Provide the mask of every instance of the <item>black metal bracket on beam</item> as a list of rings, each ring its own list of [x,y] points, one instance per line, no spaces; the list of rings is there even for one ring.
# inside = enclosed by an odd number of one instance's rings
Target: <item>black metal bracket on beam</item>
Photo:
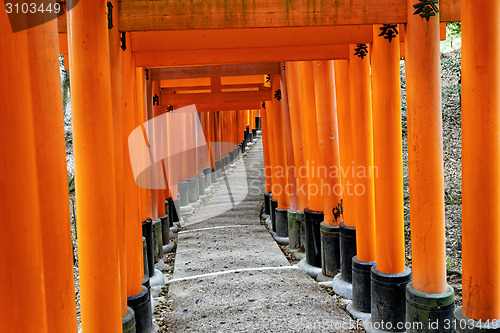
[[[149,80],[149,70],[147,69],[145,69],[145,79],[148,80]]]
[[[108,1],[107,4],[108,11],[107,16],[108,24],[108,28],[110,31],[113,27],[113,23],[112,12],[113,7],[112,3]]]
[[[124,52],[125,51],[127,47],[126,44],[126,32],[121,32],[120,43],[121,41],[121,48]]]

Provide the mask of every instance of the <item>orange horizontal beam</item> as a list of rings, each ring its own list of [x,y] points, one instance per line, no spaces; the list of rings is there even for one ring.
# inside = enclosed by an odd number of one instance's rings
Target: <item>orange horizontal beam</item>
[[[119,22],[120,31],[191,30],[214,29],[261,28],[327,26],[360,25],[366,25],[388,23],[396,23],[403,24],[407,22],[407,13],[406,0],[350,0],[322,1],[296,0],[292,2],[280,0],[230,1],[210,0],[198,0],[186,2],[175,0],[159,0],[155,1],[147,0],[123,0],[118,2]],[[441,22],[461,21],[461,0],[439,0]],[[63,13],[58,19],[58,26],[59,32],[67,32],[65,5],[61,3]]]
[[[214,103],[200,104],[196,104],[197,112],[209,112],[224,111],[247,110],[253,110],[257,109],[261,106],[261,102],[257,102],[253,101],[254,102],[243,102],[221,103]],[[176,105],[173,107],[178,108],[190,105],[188,104],[185,105]]]
[[[269,90],[265,91],[237,92],[227,92],[205,93],[183,94],[161,95],[160,100],[160,105],[164,106],[167,105],[179,105],[202,104],[222,104],[244,102],[258,102],[271,100],[272,96],[272,92]]]
[[[232,29],[175,30],[157,31],[143,31],[131,33],[131,44],[133,52],[188,50],[224,48],[250,48],[296,46],[360,43],[371,43],[373,39],[372,25],[355,26],[319,26],[264,28]]]
[[[222,49],[170,51],[140,52],[135,52],[135,64],[139,67],[147,67],[151,68],[156,67],[179,66],[219,64],[231,63],[235,64],[267,62],[294,61],[307,60],[348,59],[348,44],[340,45],[325,45],[282,47],[260,48],[234,49]]]
[[[152,80],[184,79],[189,78],[204,78],[209,77],[209,78],[226,76],[257,75],[274,74],[279,73],[280,67],[280,63],[265,63],[236,64],[224,65],[198,66],[178,67],[162,68],[150,69],[150,75]]]
[[[407,22],[407,0],[350,0],[320,1],[298,0],[293,1],[273,0],[235,1],[205,0],[184,1],[172,0],[154,1],[147,0],[119,1],[119,26],[122,31],[178,30],[243,28],[258,28],[306,26],[347,25],[358,25]],[[445,21],[461,21],[461,0],[440,0],[440,20]]]
[[[178,92],[195,91],[206,90],[211,91],[212,85],[200,85],[198,86],[186,86],[176,87],[162,88],[161,93],[166,95],[171,94]],[[252,83],[248,84],[239,84],[225,85],[221,85],[221,90],[231,91],[235,91],[243,89],[250,90],[250,89],[255,90],[264,90],[264,85],[257,83]]]
[[[211,86],[211,78],[198,78],[196,79],[187,79],[165,80],[161,80],[160,84],[162,88],[184,87],[197,86]],[[264,84],[264,75],[249,75],[246,76],[221,77],[221,81],[222,85],[241,84]]]

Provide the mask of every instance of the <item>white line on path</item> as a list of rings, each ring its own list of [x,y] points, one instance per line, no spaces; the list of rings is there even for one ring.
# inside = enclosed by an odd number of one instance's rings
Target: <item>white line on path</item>
[[[278,266],[276,267],[263,267],[245,268],[222,271],[217,272],[198,275],[182,278],[172,279],[166,282],[166,284],[170,284],[174,282],[179,282],[197,279],[201,278],[212,277],[221,275],[234,273],[241,272],[254,271],[277,270],[297,269],[301,270],[301,268],[297,266]]]
[[[256,224],[249,224],[247,225],[236,225],[222,226],[218,226],[202,228],[190,230],[179,231],[178,234],[182,234],[187,233],[201,231],[209,230],[226,228],[230,228],[245,227],[253,226]]]

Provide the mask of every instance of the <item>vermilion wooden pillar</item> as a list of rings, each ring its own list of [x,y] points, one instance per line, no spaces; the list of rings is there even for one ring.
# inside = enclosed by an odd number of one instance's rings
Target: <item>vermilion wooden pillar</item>
[[[296,188],[296,174],[292,136],[292,128],[289,107],[289,98],[288,96],[286,66],[284,62],[280,64],[282,69],[281,75],[282,105],[283,133],[284,144],[284,148],[286,155],[287,183],[285,190],[289,197],[289,209],[294,212],[298,210],[298,198]],[[252,112],[252,117],[254,124],[256,113]]]
[[[135,75],[135,69],[131,49],[127,48],[124,52],[122,57],[123,117],[123,127],[121,144],[123,145],[123,159],[124,211],[126,254],[127,266],[126,264],[127,278],[127,296],[132,296],[140,293],[142,289],[142,279],[144,275],[143,262],[142,221],[143,217],[140,214],[139,205],[138,188],[133,175],[131,162],[129,155],[128,136],[136,128],[135,117],[135,84],[136,80]],[[126,44],[130,46],[130,34],[126,33]]]
[[[127,296],[125,234],[124,213],[124,201],[123,170],[123,147],[121,143],[123,137],[122,132],[123,128],[122,124],[123,116],[122,104],[121,61],[121,57],[122,51],[120,47],[120,35],[118,27],[118,4],[117,0],[112,0],[111,2],[115,9],[112,13],[113,15],[113,22],[116,22],[115,26],[109,31],[110,59],[111,80],[112,100],[113,132],[114,163],[115,169],[116,207],[117,240],[118,244],[120,271],[121,299],[122,311],[122,317],[127,316]]]
[[[408,1],[408,20],[405,43],[407,90],[408,163],[409,167],[410,215],[412,234],[412,255],[413,287],[419,291],[429,293],[437,293],[444,292],[446,287],[445,237],[444,216],[444,189],[442,135],[440,58],[439,37],[439,12],[427,19],[414,14],[413,1]]]
[[[398,323],[406,321],[406,300],[405,293],[407,284],[411,279],[411,270],[405,266],[404,208],[403,203],[403,176],[401,124],[400,67],[400,44],[398,25],[373,25],[373,41],[371,58],[373,105],[373,127],[374,165],[376,172],[374,179],[375,188],[376,246],[376,264],[371,273],[371,309],[372,321],[380,324],[384,323],[390,323],[392,327],[397,327]]]
[[[375,223],[374,180],[376,169],[373,168],[373,133],[371,87],[370,72],[370,57],[369,53],[363,57],[356,55],[356,49],[360,46],[350,45],[349,50],[350,106],[351,118],[353,134],[353,138],[354,182],[353,187],[345,190],[351,190],[354,201],[354,215],[356,228],[357,246],[357,256],[360,261],[367,262],[375,262]]]
[[[0,280],[3,286],[0,290],[0,330],[4,332],[14,331],[19,332],[48,332],[46,294],[44,276],[44,251],[42,243],[41,215],[36,164],[37,160],[35,153],[34,114],[31,97],[31,81],[36,78],[30,78],[29,62],[28,31],[12,32],[6,12],[2,9],[0,16],[0,94],[2,101],[2,112],[0,112],[0,153],[3,161],[0,165],[2,176],[2,193],[7,193],[0,202],[0,211],[3,221],[0,234]],[[19,270],[24,270],[29,267],[33,274],[19,274]],[[25,309],[31,309],[30,317],[27,321]],[[30,214],[25,214],[28,207]],[[41,78],[39,84],[45,80]]]
[[[308,205],[307,190],[307,168],[305,151],[304,132],[304,119],[303,121],[304,113],[302,110],[301,87],[300,66],[298,62],[286,62],[287,76],[287,86],[289,101],[289,108],[292,136],[292,142],[296,180],[296,191],[298,199],[297,205],[298,205],[297,211],[298,210],[303,212]]]
[[[301,87],[302,105],[304,133],[304,137],[307,165],[308,195],[308,208],[313,211],[323,212],[323,200],[321,190],[321,181],[318,175],[319,155],[319,145],[317,129],[316,111],[314,87],[313,65],[312,62],[300,62]]]
[[[374,39],[371,59],[372,65],[373,120],[374,146],[374,164],[378,176],[374,178],[375,188],[376,240],[377,258],[377,269],[382,272],[394,274],[405,271],[404,211],[403,200],[403,164],[402,160],[400,70],[399,60],[400,52],[400,39],[397,35],[389,40],[383,36],[379,36],[381,29],[388,28],[381,25],[373,25]],[[392,31],[398,31],[397,25]]]
[[[269,136],[267,125],[267,113],[265,107],[265,102],[263,102],[263,106],[260,111],[262,119],[262,140],[263,150],[264,170],[266,190],[266,194],[270,192],[272,187],[272,180],[270,159]],[[240,130],[241,132],[241,127]]]
[[[353,214],[353,194],[352,190],[353,184],[352,169],[353,165],[352,148],[352,137],[355,133],[352,129],[350,110],[349,71],[349,60],[335,60],[334,64],[336,88],[338,119],[340,162],[342,173],[342,185],[343,189],[342,198],[342,221],[346,226],[355,227],[355,220]]]
[[[215,168],[215,162],[217,159],[216,155],[217,149],[215,142],[215,138],[216,118],[216,112],[209,112],[209,125],[210,123],[209,130],[209,137],[208,144],[210,145],[211,161],[211,165],[212,169]]]
[[[273,171],[275,175],[276,183],[273,182],[273,186],[272,190],[274,199],[278,200],[278,209],[289,209],[289,197],[286,188],[288,183],[287,172],[287,164],[285,146],[285,141],[283,124],[282,105],[281,101],[283,94],[281,90],[281,81],[279,75],[271,75],[271,88],[275,95],[270,104],[270,111],[269,118],[272,119],[274,152],[276,167]]]
[[[71,89],[74,138],[77,224],[79,253],[81,310],[83,331],[96,332],[122,332],[119,271],[116,225],[116,203],[113,152],[113,128],[108,29],[106,15],[107,10],[105,2],[82,2],[72,8],[68,13],[68,33],[70,49]]]
[[[40,213],[41,218],[44,264],[45,293],[46,297],[48,330],[55,332],[76,332],[76,317],[72,249],[71,241],[70,218],[67,208],[69,204],[63,119],[62,114],[58,112],[61,108],[59,65],[57,58],[58,51],[57,34],[57,25],[54,20],[44,25],[37,26],[28,30],[29,60],[29,66],[32,89],[29,93],[32,99],[34,113],[36,154],[38,177],[38,190],[40,194]]]
[[[144,124],[147,118],[146,95],[145,69],[141,67],[137,67],[135,75],[136,79],[136,90],[135,94],[136,98],[135,109],[135,117],[136,126],[141,126],[145,137],[145,139],[147,135],[145,131]],[[139,205],[141,213],[141,219],[144,220],[153,216],[151,200],[151,192],[144,188],[138,186],[139,200]],[[145,161],[141,161],[138,163],[148,163]]]
[[[324,222],[329,225],[334,225],[338,226],[341,221],[340,215],[341,209],[341,200],[342,196],[338,132],[337,115],[337,107],[336,103],[334,70],[333,61],[313,61],[316,113],[318,130],[319,158],[318,172],[321,179],[323,199]]]
[[[161,128],[158,120],[155,124],[154,128],[155,132],[155,145],[156,156],[163,156],[163,152],[165,152],[166,140],[165,136],[166,128]],[[152,107],[153,111],[153,115],[155,118],[163,115],[162,108],[159,101],[161,92],[160,83],[159,81],[152,81],[152,98],[153,103]],[[161,189],[157,186],[155,186],[156,190],[156,199],[157,212],[159,218],[165,216],[165,190]],[[168,179],[163,176],[167,174],[164,161],[162,160],[160,165],[157,166],[157,173],[156,178],[159,186],[162,184],[161,179],[165,179],[165,184],[168,192]],[[158,99],[155,97],[158,96]]]
[[[407,112],[407,130],[410,207],[413,282],[407,285],[407,321],[421,322],[427,327],[429,318],[435,314],[439,315],[439,331],[452,332],[446,326],[444,321],[453,321],[454,291],[446,282],[445,220],[444,205],[444,188],[441,97],[439,3],[426,5],[422,3],[414,5],[411,1],[407,1],[408,19],[406,28],[405,45]],[[422,304],[433,305],[426,311],[422,313]]]
[[[498,241],[500,233],[500,178],[498,174],[500,167],[500,147],[497,142],[500,132],[500,2],[491,0],[478,2],[462,0],[462,138],[463,152],[462,156],[463,170],[462,190],[463,194],[462,218],[463,262],[463,313],[467,318],[477,321],[498,321],[500,317],[500,242]]]

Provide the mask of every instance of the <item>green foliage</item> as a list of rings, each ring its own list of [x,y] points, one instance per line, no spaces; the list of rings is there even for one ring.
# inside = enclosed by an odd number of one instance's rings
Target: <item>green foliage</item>
[[[446,259],[446,267],[447,271],[451,270],[453,264],[451,260],[450,259]]]
[[[447,35],[452,38],[460,38],[461,36],[461,22],[447,22],[446,28],[447,32]]]

